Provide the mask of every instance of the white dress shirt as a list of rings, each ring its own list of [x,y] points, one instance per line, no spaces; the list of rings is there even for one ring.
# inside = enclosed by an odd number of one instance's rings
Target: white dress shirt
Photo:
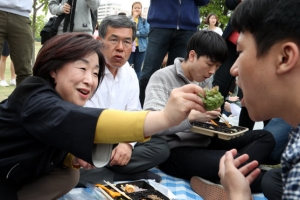
[[[115,79],[114,77],[107,67],[105,67],[105,75],[102,81],[93,97],[85,104],[85,107],[91,107],[112,109],[119,110],[135,111],[142,110],[141,105],[139,99],[139,82],[136,74],[133,68],[132,69],[127,61],[123,66],[118,69]],[[134,147],[135,143],[130,143]]]

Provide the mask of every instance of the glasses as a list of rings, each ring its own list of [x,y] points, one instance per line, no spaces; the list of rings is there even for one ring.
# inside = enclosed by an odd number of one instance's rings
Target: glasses
[[[126,48],[132,47],[132,39],[130,38],[123,39],[121,40],[120,38],[114,37],[110,37],[112,38],[108,38],[107,41],[113,45],[115,46],[120,44],[121,41],[122,43],[122,45]]]

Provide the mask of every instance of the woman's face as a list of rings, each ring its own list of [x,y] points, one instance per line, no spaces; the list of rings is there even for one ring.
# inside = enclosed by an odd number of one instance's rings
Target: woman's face
[[[210,25],[214,25],[214,27],[217,21],[216,16],[212,15],[209,19],[209,23]]]
[[[132,9],[133,16],[136,16],[141,15],[141,11],[142,7],[140,4],[135,4]]]
[[[80,106],[84,106],[87,100],[90,99],[96,88],[98,84],[99,62],[97,53],[92,54],[87,56],[79,59],[73,62],[67,63],[61,68],[55,71],[53,71],[49,74],[54,78],[56,84],[55,89],[61,96],[64,100],[75,104]]]

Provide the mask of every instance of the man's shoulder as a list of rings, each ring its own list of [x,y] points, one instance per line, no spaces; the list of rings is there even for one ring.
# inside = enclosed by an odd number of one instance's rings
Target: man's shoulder
[[[127,61],[120,69],[121,69],[122,76],[123,75],[130,76],[131,80],[133,78],[137,78],[135,71],[129,64]]]
[[[156,71],[155,73],[160,74],[167,74],[174,73],[176,70],[176,68],[174,64],[170,65],[169,65],[161,69]]]

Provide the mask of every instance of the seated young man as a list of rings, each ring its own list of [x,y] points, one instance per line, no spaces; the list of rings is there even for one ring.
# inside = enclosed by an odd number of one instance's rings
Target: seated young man
[[[220,113],[220,109],[212,111],[208,111],[204,113],[193,111],[189,114],[188,118],[179,125],[156,134],[167,141],[171,150],[168,160],[159,165],[159,168],[166,173],[184,179],[191,179],[191,186],[197,193],[205,199],[222,199],[220,195],[226,196],[225,191],[221,189],[214,193],[214,197],[209,196],[206,192],[205,187],[202,187],[202,181],[198,177],[210,180],[210,181],[219,182],[218,172],[219,168],[219,161],[226,151],[232,148],[238,149],[239,154],[249,153],[250,160],[258,160],[260,164],[266,160],[276,144],[271,133],[264,130],[248,131],[242,136],[229,140],[224,140],[195,133],[188,131],[192,127],[191,122],[195,121],[206,122],[217,117]],[[209,31],[199,31],[192,36],[187,46],[187,54],[185,58],[176,58],[173,65],[167,67],[157,71],[151,77],[146,90],[146,96],[144,106],[144,110],[161,110],[167,104],[171,91],[175,88],[191,83],[204,87],[211,88],[212,84],[212,76],[227,56],[227,46],[223,38],[215,32]],[[253,185],[252,189],[256,192],[260,191],[260,182],[259,180]]]
[[[245,0],[238,6],[233,15],[232,20],[232,24],[233,28],[240,32],[237,45],[237,49],[239,56],[231,69],[231,74],[238,77],[238,84],[242,89],[244,93],[243,103],[247,107],[250,116],[252,120],[259,121],[277,117],[282,119],[294,127],[293,131],[289,135],[289,141],[281,157],[282,173],[282,185],[283,190],[281,199],[287,200],[296,199],[300,199],[300,178],[299,174],[300,170],[300,116],[299,112],[300,108],[300,95],[299,91],[300,87],[300,18],[300,4],[299,0]],[[249,185],[259,174],[258,164],[256,161],[250,162],[239,169],[236,168],[247,160],[248,156],[244,155],[234,159],[236,156],[236,150],[227,151],[220,161],[220,176],[221,182],[228,195],[230,200],[241,199],[248,200],[252,199]]]

